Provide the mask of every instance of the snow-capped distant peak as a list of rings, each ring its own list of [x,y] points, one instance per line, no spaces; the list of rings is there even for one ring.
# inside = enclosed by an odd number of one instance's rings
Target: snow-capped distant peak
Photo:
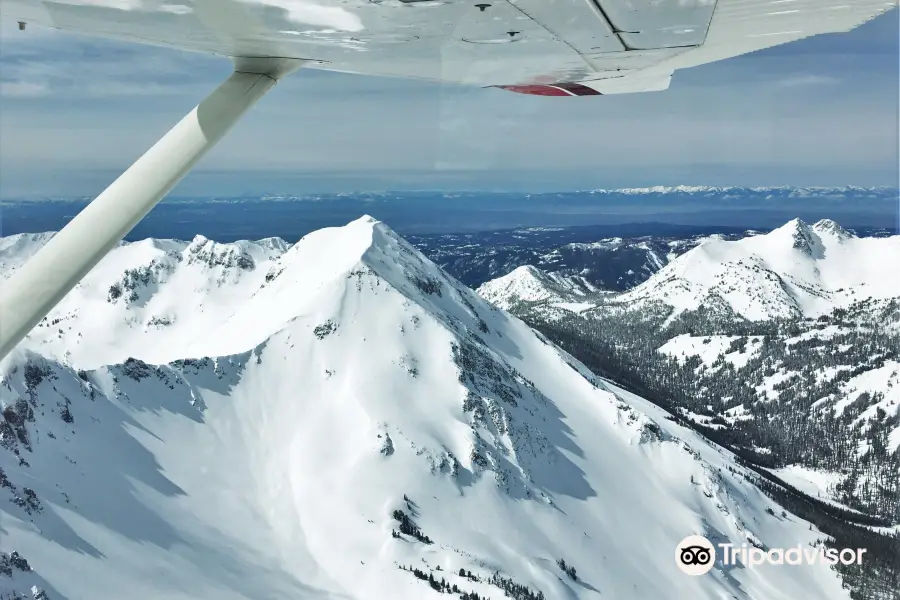
[[[0,280],[7,278],[14,270],[23,264],[54,236],[56,232],[44,232],[40,233],[28,233],[16,234],[0,238]]]
[[[545,280],[548,278],[548,274],[533,265],[525,265],[515,269],[506,276],[510,278],[510,280],[528,278],[533,278],[541,280]]]
[[[900,258],[900,236],[884,238],[857,238],[832,221],[820,221],[812,227],[798,218],[770,232],[734,241],[709,239],[699,246],[680,256],[641,285],[619,296],[619,300],[628,305],[648,301],[668,304],[679,312],[696,309],[704,304],[723,306],[748,319],[757,320],[779,317],[816,316],[864,298],[891,298],[900,295],[897,278],[891,274]],[[880,256],[880,261],[869,260],[870,256]]]
[[[533,302],[546,299],[551,296],[546,275],[539,269],[531,265],[525,265],[517,268],[502,277],[486,282],[478,288],[478,294],[501,308],[508,309],[515,303],[520,301]]]
[[[5,249],[15,245],[22,245],[38,243],[45,243],[54,236],[56,232],[48,231],[49,232],[31,233],[25,233],[15,234],[0,238],[0,248]]]
[[[820,235],[830,235],[841,241],[857,237],[832,220],[830,219],[823,219],[813,224],[812,229]]]
[[[548,273],[532,265],[526,265],[517,268],[506,275],[482,284],[477,291],[480,296],[500,308],[507,309],[520,302],[532,303],[539,302],[563,302],[581,298],[590,293],[597,292],[596,288],[580,276],[568,276],[557,273]]]
[[[842,197],[848,194],[868,194],[887,197],[895,194],[897,189],[886,186],[879,186],[867,188],[852,186],[828,187],[815,186],[803,187],[781,186],[748,187],[732,186],[684,185],[664,186],[659,185],[651,187],[607,189],[594,189],[589,193],[598,194],[646,195],[664,196],[669,195],[681,195],[702,196],[719,195],[764,194],[788,198],[809,197]]]
[[[819,238],[807,223],[800,219],[796,218],[769,234],[774,238],[782,234],[790,236],[792,248],[810,256],[814,256],[821,248],[821,242]]]
[[[724,192],[735,188],[730,187],[710,186],[682,185],[676,186],[654,186],[642,188],[628,188],[615,190],[623,193],[640,194],[659,194],[682,193],[692,194],[710,192]]]

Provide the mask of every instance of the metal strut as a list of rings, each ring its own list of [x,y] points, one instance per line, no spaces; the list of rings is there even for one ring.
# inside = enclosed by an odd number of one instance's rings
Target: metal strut
[[[4,358],[53,308],[192,168],[259,99],[274,86],[278,79],[299,67],[304,61],[286,59],[235,59],[235,72],[197,106],[60,231],[8,280],[0,285],[0,359]]]

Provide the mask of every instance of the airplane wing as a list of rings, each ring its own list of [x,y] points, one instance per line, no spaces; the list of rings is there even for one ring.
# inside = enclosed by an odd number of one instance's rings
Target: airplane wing
[[[1,19],[52,27],[85,34],[233,57],[283,57],[309,60],[308,66],[328,70],[493,86],[530,94],[572,96],[666,90],[674,71],[724,59],[818,34],[847,31],[897,6],[899,0],[1,0]]]

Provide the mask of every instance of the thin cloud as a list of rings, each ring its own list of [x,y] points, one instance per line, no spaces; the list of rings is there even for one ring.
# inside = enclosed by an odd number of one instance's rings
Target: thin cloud
[[[49,89],[46,83],[42,82],[14,81],[2,81],[0,84],[0,96],[14,98],[34,98],[48,95]]]
[[[219,75],[229,70],[228,60],[165,49],[71,35],[54,30],[36,27],[20,33],[7,27],[0,29],[0,95],[11,100],[40,96],[56,96],[69,100],[79,98],[94,99],[123,96],[173,96],[199,93],[209,88]]]
[[[822,86],[829,86],[841,84],[841,79],[831,76],[811,74],[802,74],[784,78],[777,82],[779,86],[786,87],[799,87]]]

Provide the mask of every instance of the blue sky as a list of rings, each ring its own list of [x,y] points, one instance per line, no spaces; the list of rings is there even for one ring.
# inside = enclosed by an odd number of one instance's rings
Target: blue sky
[[[896,10],[847,34],[822,36],[678,73],[666,92],[583,98],[539,98],[502,91],[302,70],[279,84],[196,169],[175,192],[186,195],[391,189],[482,189],[541,190],[681,184],[742,185],[898,185],[898,14]],[[0,197],[95,195],[221,81],[230,70],[228,60],[164,49],[99,40],[35,28],[20,33],[6,23],[0,33]]]

